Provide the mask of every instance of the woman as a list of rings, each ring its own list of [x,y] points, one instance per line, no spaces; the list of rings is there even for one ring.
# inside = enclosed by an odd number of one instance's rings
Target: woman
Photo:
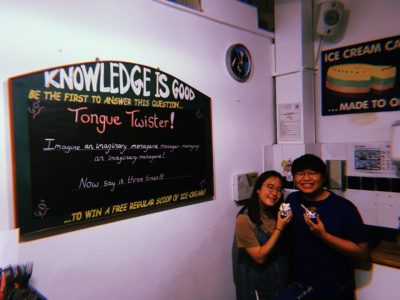
[[[256,180],[252,194],[247,204],[239,213],[236,220],[236,245],[238,249],[238,256],[239,274],[240,281],[237,285],[238,299],[248,300],[259,299],[268,299],[285,288],[289,281],[288,274],[288,264],[284,246],[284,231],[286,226],[292,218],[291,211],[286,217],[282,217],[279,213],[279,206],[283,199],[283,179],[281,174],[275,171],[266,171],[259,176]]]

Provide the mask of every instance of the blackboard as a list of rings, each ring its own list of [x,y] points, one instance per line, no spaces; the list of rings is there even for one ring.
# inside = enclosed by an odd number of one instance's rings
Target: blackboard
[[[9,80],[13,135],[14,176],[17,214],[17,221],[22,239],[30,239],[62,231],[66,231],[185,205],[211,200],[214,194],[212,148],[211,99],[186,83],[158,69],[132,63],[113,61],[101,61],[63,66],[14,77]]]

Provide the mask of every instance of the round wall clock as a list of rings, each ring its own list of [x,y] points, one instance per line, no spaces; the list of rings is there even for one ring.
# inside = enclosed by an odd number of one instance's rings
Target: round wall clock
[[[249,50],[245,46],[241,44],[236,44],[229,47],[226,54],[226,65],[229,72],[232,77],[237,80],[242,82],[247,80],[249,77],[251,72],[252,66],[251,58]]]

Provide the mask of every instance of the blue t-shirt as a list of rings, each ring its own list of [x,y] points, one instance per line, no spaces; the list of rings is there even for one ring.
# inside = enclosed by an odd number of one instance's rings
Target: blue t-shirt
[[[294,279],[306,283],[313,285],[321,295],[328,298],[337,299],[342,295],[347,295],[353,293],[355,288],[354,275],[354,263],[351,258],[346,257],[334,250],[322,241],[311,232],[305,222],[303,216],[304,210],[301,206],[301,204],[307,207],[315,207],[319,216],[325,227],[326,231],[338,237],[358,243],[367,242],[367,230],[355,205],[348,200],[331,192],[327,199],[319,201],[309,201],[305,200],[301,193],[297,191],[288,195],[286,202],[290,203],[293,213],[293,218],[290,224],[291,239],[293,243],[292,254],[292,266]]]

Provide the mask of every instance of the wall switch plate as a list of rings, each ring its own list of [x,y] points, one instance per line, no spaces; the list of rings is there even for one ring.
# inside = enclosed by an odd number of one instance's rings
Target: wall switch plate
[[[253,190],[255,182],[256,182],[258,176],[258,172],[250,172],[252,173],[237,174],[233,176],[233,190],[234,200],[236,201],[240,201],[249,199]]]

